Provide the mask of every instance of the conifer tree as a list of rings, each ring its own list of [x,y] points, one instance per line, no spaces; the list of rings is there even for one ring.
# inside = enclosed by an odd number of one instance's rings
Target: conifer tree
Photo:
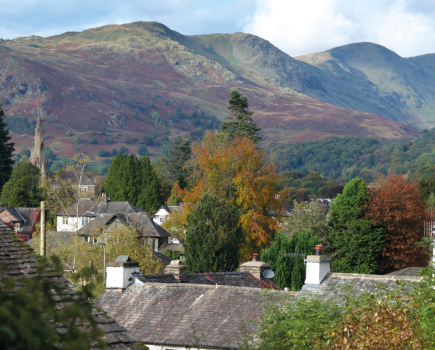
[[[239,259],[239,245],[243,239],[243,232],[239,222],[238,208],[228,205],[211,195],[206,193],[195,207],[192,213],[187,216],[188,227],[184,244],[185,254],[186,259],[185,264],[188,271],[194,273],[228,271],[233,271],[238,267]]]
[[[12,159],[14,148],[14,143],[9,142],[11,138],[7,129],[6,131],[6,124],[4,118],[4,113],[0,104],[0,191],[4,185],[9,179],[11,175],[14,162]]]
[[[108,176],[104,186],[104,190],[113,201],[128,201],[136,206],[141,207],[146,211],[151,213],[161,205],[160,200],[160,186],[157,175],[152,165],[148,156],[143,156],[140,158],[132,154],[130,155],[118,153],[112,162],[108,172]]]
[[[192,154],[191,147],[192,140],[189,136],[187,137],[177,137],[173,142],[170,147],[168,155],[163,158],[163,162],[165,170],[167,176],[173,180],[175,180],[181,175],[185,175],[183,172],[183,167]]]
[[[369,193],[363,179],[358,177],[352,180],[346,185],[342,194],[338,194],[335,200],[331,205],[329,225],[333,228],[329,236],[332,247],[332,255],[334,258],[330,268],[335,272],[352,273],[360,273],[369,274],[374,273],[377,266],[379,257],[384,245],[384,229],[373,227],[372,220],[366,218],[366,210],[369,198]]]
[[[1,198],[3,206],[14,207],[39,207],[42,198],[41,191],[39,187],[40,171],[38,168],[28,161],[20,161],[14,168],[11,176],[8,182],[3,187],[1,195]]]
[[[232,111],[232,116],[229,117],[230,121],[222,123],[220,137],[226,139],[231,140],[238,136],[239,137],[250,137],[254,143],[259,143],[263,137],[258,136],[256,133],[262,129],[257,124],[253,123],[252,118],[253,112],[248,112],[248,101],[246,96],[242,96],[238,90],[233,90],[230,94],[229,105],[227,108]]]

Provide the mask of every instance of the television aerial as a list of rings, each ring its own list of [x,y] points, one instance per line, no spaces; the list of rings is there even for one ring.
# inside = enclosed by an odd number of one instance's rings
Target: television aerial
[[[270,279],[274,277],[274,272],[271,270],[265,270],[263,273],[263,277],[267,279]]]

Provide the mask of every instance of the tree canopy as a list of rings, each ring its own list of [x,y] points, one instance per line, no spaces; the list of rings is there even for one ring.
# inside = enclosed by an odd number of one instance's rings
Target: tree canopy
[[[363,178],[357,178],[352,180],[346,185],[342,194],[337,195],[335,201],[331,204],[330,217],[329,223],[332,229],[329,235],[329,239],[331,243],[333,261],[331,265],[331,269],[336,272],[355,273],[363,273],[367,274],[374,273],[378,265],[378,261],[381,252],[384,246],[384,230],[378,227],[374,227],[372,220],[366,217],[366,210],[370,196]]]
[[[9,136],[9,132],[6,128],[5,118],[4,113],[0,104],[0,156],[1,154],[0,161],[0,191],[9,179],[11,175],[14,162],[12,159],[14,148],[14,143],[10,143],[11,137]]]
[[[1,195],[3,206],[18,207],[39,207],[42,196],[40,185],[40,171],[38,168],[28,161],[20,161],[14,168],[11,176],[8,182],[3,187]]]
[[[232,140],[238,137],[249,137],[255,143],[259,143],[263,137],[258,136],[256,133],[262,129],[257,124],[253,123],[252,118],[253,112],[248,111],[249,106],[247,97],[242,95],[238,90],[233,90],[230,94],[229,105],[227,108],[233,113],[229,117],[230,121],[222,123],[220,133],[221,137],[228,140]]]
[[[238,268],[239,260],[239,245],[243,240],[243,232],[239,222],[239,216],[237,207],[229,206],[224,202],[211,195],[206,193],[192,211],[187,217],[187,225],[188,227],[184,244],[185,256],[185,264],[188,271],[192,273],[207,272],[233,271]]]
[[[177,137],[173,142],[170,147],[169,152],[163,159],[164,167],[168,177],[173,180],[176,180],[181,174],[186,175],[186,173],[183,169],[184,165],[189,159],[192,153],[191,149],[191,145],[192,141],[191,137],[187,136],[188,137]]]
[[[136,206],[144,208],[144,210],[151,213],[159,208],[161,204],[160,193],[160,186],[158,177],[152,165],[148,156],[139,157],[133,154],[130,155],[118,153],[111,163],[108,173],[107,179],[104,185],[104,190],[113,201],[128,201]]]

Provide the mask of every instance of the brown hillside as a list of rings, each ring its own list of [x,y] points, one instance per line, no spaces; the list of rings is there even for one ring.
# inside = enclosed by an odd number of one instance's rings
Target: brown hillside
[[[0,100],[7,117],[25,117],[34,121],[40,112],[49,146],[59,155],[71,157],[74,153],[74,138],[78,134],[84,142],[82,147],[92,155],[100,148],[111,149],[124,143],[131,151],[135,151],[144,135],[153,133],[156,142],[148,147],[154,157],[159,151],[158,141],[166,136],[170,139],[197,130],[199,121],[191,119],[195,111],[203,125],[214,126],[211,115],[223,121],[228,113],[226,107],[230,89],[238,89],[248,96],[254,119],[262,128],[265,144],[275,141],[291,142],[346,135],[398,138],[417,136],[419,131],[404,123],[390,121],[375,114],[349,110],[312,99],[289,88],[284,90],[267,83],[268,79],[262,71],[256,71],[247,63],[234,62],[222,57],[199,41],[172,31],[161,24],[140,22],[126,25],[107,26],[78,33],[67,33],[49,38],[31,37],[0,41]],[[30,143],[32,136],[14,134],[13,139],[18,148]],[[158,124],[148,116],[152,109],[157,111],[162,119]],[[183,112],[184,118],[174,118],[178,108]],[[98,145],[93,145],[88,142],[93,137],[98,138]],[[73,137],[64,137],[68,130],[73,132]],[[151,101],[156,107],[148,107]],[[114,141],[110,145],[104,139]]]

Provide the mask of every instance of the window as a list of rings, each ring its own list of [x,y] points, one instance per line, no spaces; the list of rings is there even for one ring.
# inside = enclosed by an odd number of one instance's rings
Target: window
[[[82,217],[82,224],[83,226],[87,224],[91,221],[91,218],[89,217]]]
[[[63,217],[63,222],[62,220],[63,224],[64,225],[68,225],[68,217]]]

